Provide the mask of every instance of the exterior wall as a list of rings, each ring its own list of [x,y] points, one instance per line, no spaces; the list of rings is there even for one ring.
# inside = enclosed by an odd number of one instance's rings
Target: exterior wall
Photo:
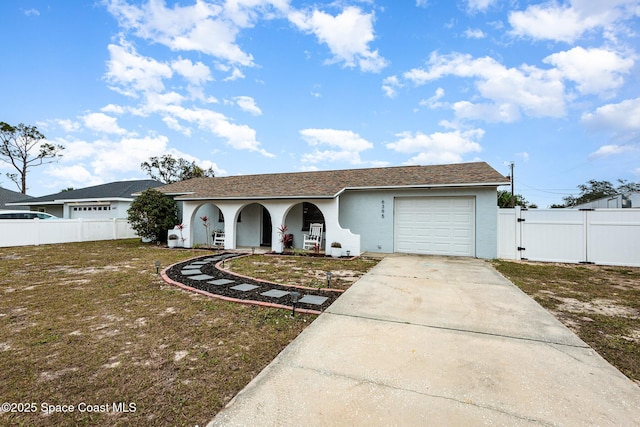
[[[384,190],[362,191],[348,191],[341,195],[339,199],[340,208],[339,223],[344,227],[361,236],[361,251],[391,253],[394,249],[394,198],[399,197],[423,197],[470,196],[475,198],[475,253],[476,257],[489,259],[497,257],[497,216],[496,187],[478,187],[476,188],[446,189]]]
[[[278,229],[282,224],[287,225],[294,237],[294,246],[301,247],[302,241],[302,233],[301,202],[305,201],[315,204],[323,214],[326,226],[325,235],[328,242],[336,241],[342,243],[343,255],[348,251],[353,255],[360,255],[360,237],[341,227],[338,222],[338,207],[336,199],[312,199],[306,200],[290,199],[272,200],[235,201],[231,200],[189,201],[183,201],[183,222],[186,226],[184,247],[190,247],[206,243],[206,236],[200,217],[205,214],[217,221],[218,216],[216,209],[220,209],[224,214],[225,248],[232,249],[242,246],[258,246],[261,238],[262,215],[261,206],[267,209],[271,217],[272,227],[271,241],[273,251],[282,252],[282,246]],[[242,210],[242,222],[236,223],[238,215]],[[216,227],[215,222],[210,228]]]

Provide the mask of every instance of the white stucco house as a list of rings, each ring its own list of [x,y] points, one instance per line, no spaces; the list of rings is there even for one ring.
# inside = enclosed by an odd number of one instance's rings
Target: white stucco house
[[[283,251],[278,228],[287,225],[287,233],[293,234],[293,247],[301,247],[302,240],[311,223],[321,222],[324,226],[322,251],[333,242],[341,242],[343,254],[358,255],[365,251],[382,253],[399,252],[493,258],[497,256],[497,187],[509,184],[509,180],[485,162],[442,165],[394,167],[249,175],[191,179],[156,188],[182,203],[184,247],[208,244],[207,235],[217,229],[225,231],[225,249],[266,246],[277,252]],[[209,226],[205,227],[201,217],[209,218]]]
[[[60,218],[71,219],[100,219],[127,218],[127,211],[134,199],[133,194],[151,188],[162,186],[161,182],[154,180],[146,179],[144,180],[136,180],[120,181],[88,187],[60,192],[44,196],[29,198],[18,203],[6,203],[7,207],[18,205],[26,206],[31,210],[49,213]]]

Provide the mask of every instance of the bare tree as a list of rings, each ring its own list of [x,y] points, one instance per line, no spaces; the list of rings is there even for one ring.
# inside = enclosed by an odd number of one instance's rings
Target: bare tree
[[[34,126],[29,126],[21,123],[15,127],[4,122],[0,122],[0,160],[11,165],[16,169],[17,173],[8,173],[6,174],[18,187],[22,194],[26,194],[27,188],[27,173],[31,167],[54,162],[59,158],[64,147],[46,142],[45,136]]]

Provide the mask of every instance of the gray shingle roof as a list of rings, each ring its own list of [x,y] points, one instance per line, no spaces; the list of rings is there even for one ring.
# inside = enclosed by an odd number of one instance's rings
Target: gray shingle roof
[[[23,209],[27,206],[5,206],[5,203],[20,202],[32,199],[32,197],[21,193],[5,189],[0,186],[0,209],[5,209],[14,210]]]
[[[508,184],[509,180],[484,162],[443,165],[390,167],[382,168],[357,169],[252,175],[206,178],[196,178],[167,185],[157,189],[167,194],[176,195],[178,200],[197,199],[317,198],[325,198],[334,197],[345,189],[365,188],[468,186],[495,186]]]
[[[121,181],[57,193],[40,197],[32,198],[27,201],[29,205],[46,203],[48,204],[59,201],[77,200],[116,199],[122,198],[131,199],[133,198],[132,194],[141,192],[149,188],[154,188],[164,185],[160,181],[150,180],[143,180]]]

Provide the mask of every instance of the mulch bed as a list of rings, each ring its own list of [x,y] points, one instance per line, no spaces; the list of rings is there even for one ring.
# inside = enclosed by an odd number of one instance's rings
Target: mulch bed
[[[217,262],[212,262],[202,265],[200,269],[202,273],[213,277],[206,280],[194,280],[182,273],[186,266],[203,259],[212,258],[223,256],[227,259],[244,255],[233,253],[219,253],[200,257],[176,264],[168,268],[165,272],[170,279],[196,289],[202,290],[213,294],[243,300],[248,300],[272,303],[291,307],[293,303],[291,293],[278,298],[268,297],[261,294],[270,290],[280,290],[290,292],[300,292],[300,300],[306,295],[314,295],[327,297],[326,301],[321,305],[308,304],[297,302],[296,308],[319,311],[323,311],[333,303],[342,293],[334,290],[313,289],[284,285],[236,275],[216,267]],[[243,283],[258,286],[258,288],[244,292],[230,288]],[[228,285],[217,285],[206,283],[218,279],[227,279],[236,282]]]

